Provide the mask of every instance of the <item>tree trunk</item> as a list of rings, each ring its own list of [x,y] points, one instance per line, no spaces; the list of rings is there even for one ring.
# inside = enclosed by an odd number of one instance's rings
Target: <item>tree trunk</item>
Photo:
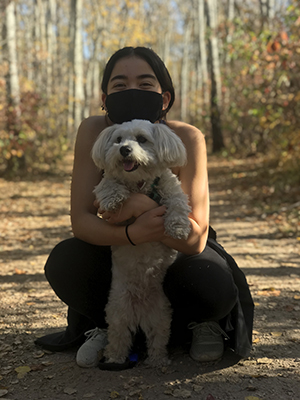
[[[47,59],[45,56],[47,53],[47,42],[46,19],[46,5],[45,0],[37,0],[38,15],[39,35],[38,39],[40,48],[39,49],[39,54],[37,55],[38,61],[40,68],[40,82],[42,90],[47,94]]]
[[[235,0],[228,0],[226,13],[227,17],[226,26],[227,24],[227,32],[226,39],[227,51],[225,55],[225,61],[224,59],[225,67],[225,73],[228,78],[231,74],[231,61],[229,53],[229,48],[232,42],[232,38],[234,29],[233,23],[234,15],[234,8]],[[224,101],[223,112],[227,112],[227,111],[229,107],[230,99],[230,88],[231,87],[227,86],[226,91],[224,95]]]
[[[213,149],[212,147],[213,152],[219,151],[224,147],[224,143],[222,131],[221,120],[221,105],[222,101],[220,63],[219,58],[219,54],[218,39],[216,31],[217,27],[217,0],[207,0],[208,10],[208,18],[210,30],[211,30],[209,42],[210,44],[210,64],[211,86],[211,125],[212,129]]]
[[[259,1],[260,5],[260,9],[262,22],[262,26],[261,29],[265,29],[264,28],[266,24],[269,28],[272,28],[273,22],[273,20],[275,16],[275,0],[261,0]]]
[[[4,48],[8,65],[7,73],[5,78],[6,82],[7,107],[6,110],[6,129],[12,137],[10,138],[12,147],[10,150],[10,156],[7,161],[7,171],[9,172],[13,170],[16,171],[24,170],[25,166],[25,155],[18,145],[18,141],[21,128],[20,117],[21,117],[20,100],[20,91],[18,69],[16,34],[16,11],[15,2],[13,0],[6,2],[5,9],[4,40]]]
[[[67,132],[69,141],[72,142],[74,139],[74,131],[75,127],[74,122],[74,112],[73,114],[74,106],[74,96],[75,98],[74,89],[74,65],[73,65],[75,46],[75,29],[76,7],[76,0],[71,0],[70,5],[70,10],[69,33],[69,45],[68,64],[68,68],[69,72],[68,77],[68,104],[67,127]]]
[[[189,51],[191,39],[192,20],[190,18],[185,25],[184,41],[184,45],[183,47],[184,49],[182,62],[181,81],[181,121],[187,121],[188,113],[187,114],[188,104],[189,83],[190,63],[189,57],[190,57]]]
[[[13,0],[8,3],[5,12],[5,35],[6,49],[8,64],[8,72],[6,76],[6,85],[7,89],[8,103],[15,108],[16,116],[19,117],[20,115],[20,92],[18,70],[17,50],[16,41],[16,30],[15,3]]]
[[[83,4],[82,0],[76,0],[76,6],[75,29],[75,35],[74,58],[74,70],[75,88],[74,92],[75,96],[74,123],[76,128],[78,127],[83,118],[84,100],[85,96],[84,95],[83,70],[83,54],[82,31],[82,4]]]
[[[69,87],[69,105],[68,128],[68,134],[71,145],[73,144],[75,137],[75,131],[83,118],[84,102],[83,66],[83,55],[82,32],[82,0],[71,0],[70,31],[70,47],[69,62],[70,66]]]
[[[198,22],[199,44],[199,48],[200,60],[202,79],[200,80],[202,84],[202,93],[204,106],[208,106],[209,102],[208,79],[207,53],[206,40],[205,35],[206,29],[205,6],[205,0],[198,0]]]
[[[47,66],[46,89],[47,97],[49,100],[54,90],[53,83],[54,67],[56,59],[56,36],[54,31],[56,24],[55,17],[56,19],[56,0],[48,0],[47,11],[46,25],[47,37]]]
[[[89,39],[89,46],[91,55],[89,61],[86,66],[85,74],[86,78],[85,91],[85,108],[84,115],[93,115],[99,113],[100,103],[101,99],[100,98],[101,85],[100,80],[100,66],[99,59],[102,53],[101,40],[103,36],[104,26],[103,28],[104,19],[99,8],[100,6],[97,0],[94,0],[91,4],[95,11],[92,22],[95,27]]]

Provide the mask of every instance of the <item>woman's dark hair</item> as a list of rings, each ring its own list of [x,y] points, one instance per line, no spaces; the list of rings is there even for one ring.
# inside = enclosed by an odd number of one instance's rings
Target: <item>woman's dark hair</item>
[[[167,92],[168,91],[171,95],[171,99],[169,104],[166,110],[163,110],[160,117],[164,117],[173,105],[175,98],[175,93],[171,77],[164,63],[156,53],[152,49],[144,47],[124,47],[113,54],[107,63],[104,71],[102,81],[101,88],[104,94],[107,94],[107,89],[110,77],[113,69],[115,65],[119,60],[123,58],[135,56],[141,58],[147,62],[150,66],[154,72],[159,82],[163,92]]]

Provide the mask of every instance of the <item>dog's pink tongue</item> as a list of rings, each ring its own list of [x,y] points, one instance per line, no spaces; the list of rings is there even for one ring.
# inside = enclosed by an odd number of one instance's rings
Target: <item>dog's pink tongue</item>
[[[123,167],[125,171],[130,171],[134,168],[135,164],[134,161],[127,160],[123,162]]]

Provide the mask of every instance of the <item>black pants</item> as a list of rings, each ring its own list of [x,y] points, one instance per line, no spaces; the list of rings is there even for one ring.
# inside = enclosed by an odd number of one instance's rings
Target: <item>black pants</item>
[[[69,341],[81,334],[84,329],[95,327],[106,328],[104,308],[107,302],[111,281],[111,254],[110,247],[92,245],[75,238],[71,238],[59,243],[52,251],[45,266],[46,277],[58,297],[69,306]],[[164,290],[171,303],[174,312],[171,331],[174,337],[183,338],[189,322],[220,321],[228,315],[237,302],[238,291],[232,276],[232,272],[225,258],[211,248],[207,246],[201,254],[193,256],[179,255],[175,262],[169,267],[164,282]]]

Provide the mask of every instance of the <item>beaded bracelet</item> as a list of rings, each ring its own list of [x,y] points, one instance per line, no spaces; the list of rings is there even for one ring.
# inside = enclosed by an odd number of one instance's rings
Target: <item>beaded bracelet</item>
[[[125,232],[128,240],[131,244],[131,245],[136,246],[136,244],[132,242],[132,241],[129,236],[128,232],[128,228],[130,224],[127,224],[125,228]]]

